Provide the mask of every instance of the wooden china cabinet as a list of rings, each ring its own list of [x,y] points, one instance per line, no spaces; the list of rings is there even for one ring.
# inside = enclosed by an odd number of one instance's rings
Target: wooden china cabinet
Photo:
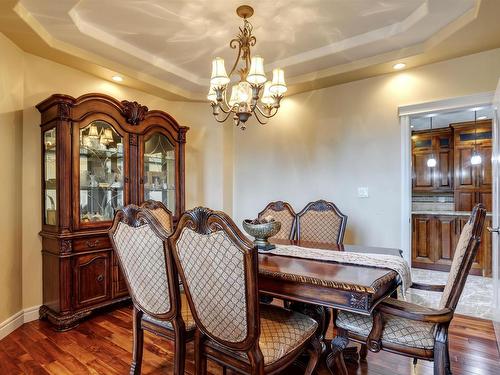
[[[139,204],[148,199],[160,200],[173,212],[175,221],[184,209],[184,157],[187,127],[182,127],[167,113],[155,110],[151,111],[136,102],[119,101],[102,94],[89,94],[76,98],[66,95],[56,94],[36,105],[41,114],[42,152],[42,218],[43,304],[40,310],[40,316],[49,320],[59,330],[69,329],[97,309],[129,300],[126,284],[121,274],[108,237],[108,231],[116,210],[130,203]]]

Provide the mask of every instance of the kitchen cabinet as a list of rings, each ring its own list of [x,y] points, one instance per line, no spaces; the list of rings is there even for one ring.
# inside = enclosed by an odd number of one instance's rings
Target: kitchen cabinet
[[[433,131],[431,135],[430,131],[413,132],[412,139],[412,183],[414,192],[451,192],[453,188],[453,138],[451,129]],[[435,167],[428,167],[427,162],[430,157],[435,157],[437,163]]]
[[[469,217],[468,215],[444,215],[414,214],[412,218],[412,267],[429,269],[449,272],[453,259],[454,254],[462,229]],[[485,228],[482,235],[481,242],[476,258],[471,268],[470,274],[491,277],[492,272],[491,255],[491,233],[486,230],[486,226],[491,226],[491,217],[488,216],[485,221]]]

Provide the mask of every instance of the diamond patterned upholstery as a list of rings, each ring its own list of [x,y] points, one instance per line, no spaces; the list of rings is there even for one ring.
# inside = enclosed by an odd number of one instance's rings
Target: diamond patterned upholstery
[[[333,210],[321,211],[309,210],[299,216],[299,236],[300,240],[327,243],[337,243],[341,242],[341,228],[343,218],[334,211]]]
[[[289,239],[293,236],[292,231],[294,224],[295,219],[295,215],[293,214],[287,209],[283,206],[283,210],[278,211],[272,208],[267,208],[262,212],[258,216],[259,219],[264,218],[268,216],[272,216],[275,220],[281,222],[281,230],[272,238],[279,239],[285,239],[285,240]]]
[[[434,349],[434,344],[435,324],[416,321],[386,314],[383,314],[384,322],[384,329],[382,335],[382,344],[387,343],[397,344],[413,348]],[[336,321],[336,325],[341,328],[345,329],[352,333],[365,337],[371,333],[373,318],[371,317],[349,312],[339,311]],[[404,304],[411,307],[412,310],[421,312],[434,310],[391,298],[391,303],[399,305]]]
[[[198,318],[209,334],[229,342],[242,342],[247,336],[248,327],[247,319],[246,288],[244,264],[244,253],[232,241],[224,231],[219,231],[208,234],[200,234],[185,226],[182,231],[174,247],[184,274],[186,286],[190,293]]]
[[[185,330],[191,330],[195,328],[195,322],[191,313],[185,293],[181,293],[181,315],[185,325]],[[143,320],[169,330],[173,329],[172,325],[170,321],[159,320],[147,314],[143,314]]]
[[[261,331],[259,339],[259,346],[263,355],[265,366],[269,365],[289,354],[309,340],[316,331],[318,324],[315,320],[305,315],[273,305],[260,304],[260,319]],[[248,361],[247,352],[236,352],[239,356]],[[217,343],[209,340],[209,346],[220,347]]]
[[[169,234],[173,232],[171,215],[162,208],[158,208],[154,209],[149,210],[153,215],[159,222],[165,230]]]
[[[457,244],[454,255],[448,278],[445,288],[441,297],[440,304],[440,308],[449,307],[448,305],[452,290],[456,280],[459,275],[459,271],[464,260],[468,246],[473,234],[473,223],[470,219],[464,226],[461,233],[458,244]]]
[[[117,227],[113,237],[116,246],[115,251],[120,260],[124,274],[128,282],[136,301],[145,309],[151,313],[158,314],[164,314],[169,312],[171,304],[170,301],[163,242],[153,231],[149,225],[143,225],[139,227],[132,227],[124,223],[120,222]]]

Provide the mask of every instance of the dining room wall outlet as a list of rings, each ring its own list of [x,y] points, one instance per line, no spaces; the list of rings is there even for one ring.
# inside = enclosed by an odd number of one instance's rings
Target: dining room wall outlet
[[[358,187],[358,197],[361,198],[368,198],[369,196],[369,192],[368,187]]]

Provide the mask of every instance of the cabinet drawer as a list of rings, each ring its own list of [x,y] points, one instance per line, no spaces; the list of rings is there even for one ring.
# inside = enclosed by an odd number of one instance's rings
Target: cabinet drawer
[[[108,236],[97,236],[93,237],[90,237],[73,240],[73,252],[82,252],[103,249],[107,249],[111,248],[111,244]]]
[[[87,255],[78,256],[73,259],[73,284],[74,306],[78,309],[86,306],[93,305],[103,302],[111,298],[111,278],[110,273],[111,267],[110,256],[110,252],[100,252]]]

